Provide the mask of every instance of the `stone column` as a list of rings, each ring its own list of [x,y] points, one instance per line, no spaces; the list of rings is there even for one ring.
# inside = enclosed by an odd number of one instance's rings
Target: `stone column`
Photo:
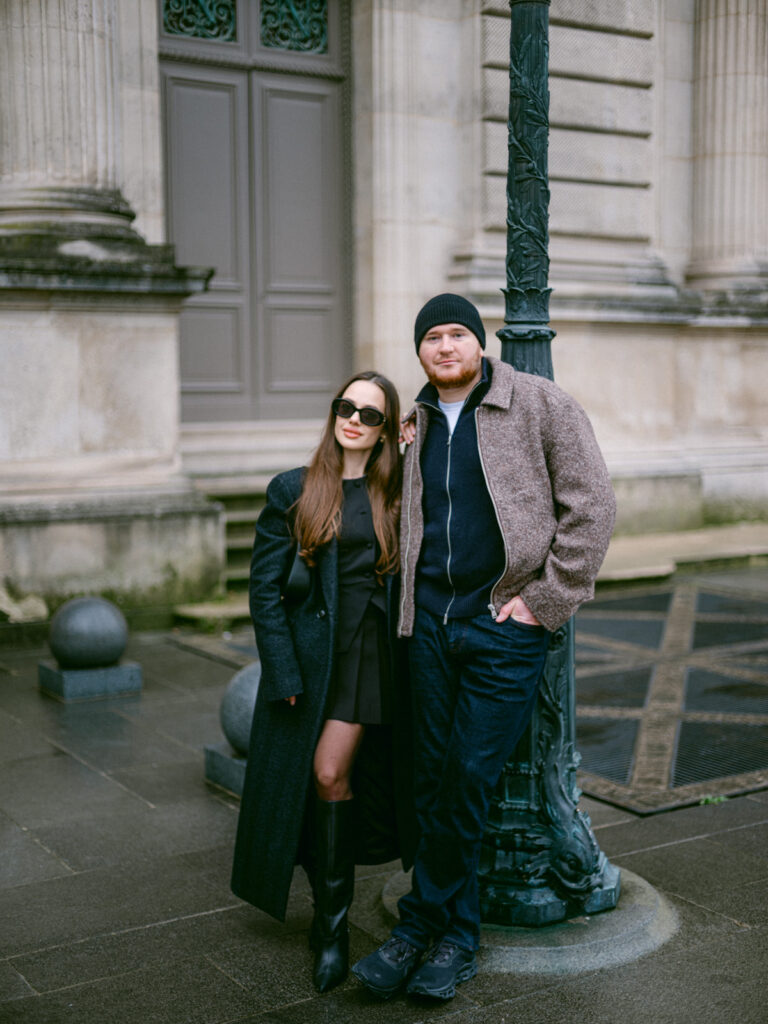
[[[36,221],[77,217],[89,221],[115,215],[125,217],[130,211],[117,195],[120,129],[116,99],[115,0],[54,0],[6,0],[0,7],[0,230],[27,225]]]
[[[692,255],[687,276],[692,287],[713,290],[756,287],[765,288],[768,283],[768,80],[768,4],[763,0],[696,0],[694,108],[694,177]]]

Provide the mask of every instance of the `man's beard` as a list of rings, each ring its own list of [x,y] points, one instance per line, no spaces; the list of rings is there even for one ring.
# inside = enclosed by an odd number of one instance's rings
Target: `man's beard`
[[[429,382],[438,388],[458,389],[467,386],[475,381],[480,372],[480,362],[476,366],[462,368],[454,376],[442,376],[433,370],[431,371],[426,371]]]

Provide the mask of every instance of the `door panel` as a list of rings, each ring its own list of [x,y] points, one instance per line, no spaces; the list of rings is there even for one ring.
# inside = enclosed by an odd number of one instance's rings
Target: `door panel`
[[[180,319],[180,359],[182,390],[182,415],[185,420],[246,419],[252,415],[251,379],[253,370],[250,307],[250,235],[248,219],[242,212],[248,210],[248,83],[246,73],[176,65],[163,76],[167,132],[166,152],[169,234],[176,247],[176,260],[183,265],[213,266],[216,270],[208,291],[187,301]]]
[[[264,257],[258,264],[256,287],[265,342],[260,366],[261,406],[265,415],[290,416],[320,416],[326,411],[328,396],[344,372],[342,337],[343,325],[339,305],[344,234],[341,212],[341,192],[339,87],[331,82],[296,80],[264,75],[253,81],[255,119],[254,146],[263,156],[263,170],[255,195],[258,246]]]
[[[238,155],[236,151],[238,90],[243,88],[243,82],[224,83],[220,82],[202,83],[175,76],[168,80],[170,117],[173,128],[170,171],[174,182],[170,215],[177,255],[182,261],[198,264],[206,259],[214,261],[218,286],[242,284],[242,264],[238,251],[239,230],[236,187]]]
[[[290,307],[282,307],[272,304],[265,308],[265,328],[272,342],[268,349],[264,374],[272,400],[279,406],[287,392],[305,392],[309,401],[312,393],[322,392],[319,402],[303,403],[304,415],[323,415],[327,410],[327,394],[341,383],[340,374],[334,372],[333,359],[334,350],[333,311],[329,302],[323,306],[299,308],[295,304]],[[296,348],[300,349],[300,357],[296,358]]]
[[[331,213],[335,175],[333,160],[335,141],[332,137],[334,120],[327,109],[334,99],[325,92],[318,94],[300,86],[290,89],[261,85],[263,115],[261,146],[267,157],[264,187],[264,208],[268,243],[265,275],[269,288],[320,288],[328,291],[332,284],[328,266],[323,264],[328,236],[333,227]]]
[[[204,395],[212,393],[243,394],[244,388],[244,346],[240,310],[236,307],[226,307],[217,305],[189,304],[181,313],[180,328],[184,343],[181,347],[180,366],[182,383],[190,400],[194,394]]]

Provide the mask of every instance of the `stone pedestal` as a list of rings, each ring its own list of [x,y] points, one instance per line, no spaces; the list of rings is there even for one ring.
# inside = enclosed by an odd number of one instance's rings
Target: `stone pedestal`
[[[48,643],[57,661],[41,661],[38,666],[38,680],[41,691],[63,701],[73,701],[116,696],[140,691],[142,687],[142,670],[137,662],[121,662],[128,638],[127,624],[120,610],[113,603],[97,597],[83,597],[69,600],[56,612],[51,622]]]
[[[80,669],[62,669],[53,661],[43,661],[38,664],[38,684],[43,692],[64,702],[119,696],[140,692],[143,684],[142,669],[138,663],[130,661],[104,668]]]
[[[240,670],[229,683],[220,706],[220,722],[227,741],[205,746],[205,777],[208,782],[238,797],[242,795],[251,727],[261,674],[261,667],[258,660]]]
[[[206,745],[204,749],[204,772],[206,781],[218,787],[235,796],[240,797],[243,790],[247,760],[244,756],[237,754],[228,743],[223,741],[218,743]]]

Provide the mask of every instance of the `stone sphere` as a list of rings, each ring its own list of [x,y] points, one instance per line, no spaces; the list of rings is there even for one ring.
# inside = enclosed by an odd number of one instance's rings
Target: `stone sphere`
[[[223,732],[233,749],[242,756],[247,756],[252,721],[261,673],[261,662],[255,661],[236,673],[227,686],[220,707],[220,721]]]
[[[124,653],[128,637],[127,623],[120,609],[107,600],[97,597],[83,597],[69,600],[57,610],[51,621],[48,640],[49,646],[60,667],[64,669],[78,669],[103,668],[116,664]]]

